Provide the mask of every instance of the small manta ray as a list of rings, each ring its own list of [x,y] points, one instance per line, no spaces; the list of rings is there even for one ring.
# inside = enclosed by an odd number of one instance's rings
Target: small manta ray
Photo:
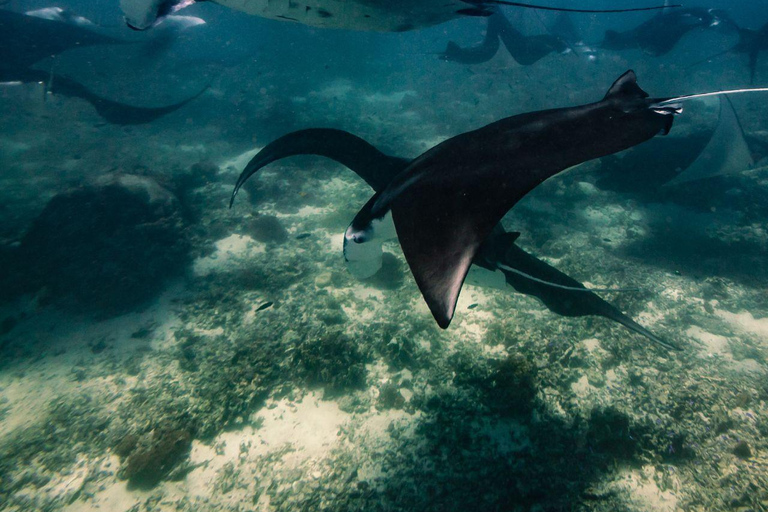
[[[489,61],[498,51],[501,41],[513,59],[521,65],[531,65],[553,52],[564,53],[569,49],[567,43],[555,36],[548,34],[526,36],[516,29],[513,26],[500,9],[495,9],[493,14],[488,17],[488,25],[485,37],[482,43],[474,47],[468,48],[462,48],[452,41],[448,42],[446,50],[440,56],[443,60],[467,64],[477,64]]]
[[[191,97],[177,103],[160,107],[143,107],[130,105],[104,98],[92,92],[76,80],[51,71],[38,69],[33,66],[43,59],[60,54],[71,49],[97,45],[116,45],[135,44],[132,42],[107,36],[92,30],[98,27],[88,20],[58,7],[51,7],[22,14],[0,8],[0,82],[13,85],[25,83],[45,83],[47,93],[80,98],[89,102],[104,119],[113,124],[128,125],[146,123],[179,109],[203,93],[207,87]]]
[[[739,28],[739,41],[734,47],[701,60],[688,67],[693,67],[731,52],[745,54],[748,56],[748,64],[750,71],[750,83],[754,83],[756,75],[759,54],[764,51],[768,51],[768,22],[758,30]]]
[[[735,30],[736,26],[725,12],[717,9],[691,8],[681,8],[683,9],[666,10],[659,13],[652,18],[633,29],[623,32],[618,32],[611,30],[606,31],[601,48],[609,50],[639,49],[650,55],[658,57],[670,52],[683,37],[690,32],[697,29],[722,28]]]
[[[753,83],[756,75],[757,64],[759,54],[764,51],[768,51],[768,22],[758,30],[740,29],[740,41],[733,49],[734,52],[747,54],[749,58],[750,78],[750,82]]]
[[[495,6],[502,5],[558,11],[591,13],[624,12],[664,9],[669,6],[647,7],[624,9],[586,9],[551,7],[501,0],[280,0],[213,0],[218,4],[249,14],[275,20],[290,21],[316,27],[387,32],[402,32],[431,26],[466,16],[490,16]],[[121,0],[120,4],[127,24],[135,30],[144,30],[155,26],[162,18],[194,4],[197,0]]]
[[[353,273],[362,274],[370,269],[371,256],[379,252],[378,245],[396,233],[407,261],[420,291],[439,326],[447,329],[453,316],[460,291],[471,265],[481,253],[481,248],[502,218],[519,200],[545,180],[577,164],[624,150],[670,131],[675,114],[682,113],[682,103],[695,98],[756,90],[723,91],[653,100],[637,84],[634,72],[629,70],[616,81],[602,100],[586,105],[527,113],[503,119],[479,129],[450,138],[411,161],[383,189],[379,189],[355,217],[344,236],[344,253]],[[234,189],[230,205],[243,182],[258,168],[258,163],[245,169]],[[376,176],[368,184],[373,184],[382,177]],[[498,270],[509,270],[504,266],[496,265]],[[339,161],[349,166],[341,154]],[[387,156],[391,166],[397,162]],[[364,263],[355,269],[356,262]]]

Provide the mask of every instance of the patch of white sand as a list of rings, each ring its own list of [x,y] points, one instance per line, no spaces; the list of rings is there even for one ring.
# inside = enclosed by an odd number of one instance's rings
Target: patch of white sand
[[[729,341],[726,337],[710,333],[697,326],[692,326],[686,330],[686,334],[702,343],[704,345],[704,349],[709,356],[718,356],[730,359]]]
[[[365,96],[364,101],[371,103],[398,104],[407,96],[417,97],[417,93],[412,90],[408,90],[404,91],[396,91],[385,94],[378,92]]]
[[[131,356],[141,346],[147,347],[150,342],[157,349],[172,339],[172,333],[181,323],[174,311],[172,302],[184,290],[177,286],[169,289],[151,306],[144,311],[128,314],[102,321],[74,317],[50,308],[32,313],[15,328],[11,336],[37,344],[40,356],[30,361],[19,361],[12,370],[0,372],[0,388],[10,410],[0,422],[0,440],[20,428],[28,428],[45,419],[49,407],[56,401],[87,392],[103,394],[115,393],[126,385],[113,382],[112,376],[91,376],[98,368],[99,364],[113,364],[115,359]],[[153,331],[145,341],[133,337],[142,327]],[[77,368],[83,369],[83,377],[76,377]],[[95,346],[103,346],[102,350],[94,350]]]
[[[324,87],[316,91],[311,92],[309,96],[315,96],[327,99],[334,99],[346,96],[354,90],[353,84],[349,80],[339,79],[340,80],[335,80],[329,83]]]
[[[380,317],[382,309],[385,307],[385,294],[380,290],[368,286],[363,283],[359,283],[343,291],[351,291],[355,301],[351,304],[343,304],[342,308],[348,316],[355,319],[357,324],[364,325]],[[339,289],[338,293],[344,292]]]
[[[762,340],[764,345],[768,345],[768,318],[762,318],[756,319],[750,312],[734,313],[719,309],[715,309],[715,314],[728,323],[747,333],[755,335],[758,339]]]
[[[479,343],[483,340],[489,324],[491,324],[495,317],[494,311],[495,307],[492,302],[493,291],[489,289],[488,293],[482,288],[475,286],[464,287],[457,302],[453,322],[457,328],[461,331],[461,337],[465,339],[474,341]]]
[[[628,492],[632,501],[642,510],[647,510],[657,512],[673,512],[677,509],[678,499],[673,489],[663,490],[656,484],[657,472],[653,466],[648,465],[639,470],[627,470],[622,474],[620,480],[616,481],[616,486]],[[675,476],[668,476],[667,480],[671,480],[671,487],[680,488],[680,481]]]
[[[266,249],[265,244],[255,241],[251,236],[234,234],[226,238],[220,240],[215,243],[216,250],[213,254],[196,259],[193,263],[192,267],[194,275],[201,277],[220,272],[227,272],[231,270],[232,266],[248,260],[256,254],[264,253]]]
[[[220,169],[233,169],[240,173],[244,169],[247,163],[263,148],[259,147],[240,154],[222,162],[220,165]]]
[[[247,476],[250,485],[261,485],[256,480],[262,463],[272,454],[278,454],[276,460],[269,459],[270,469],[282,471],[311,468],[330,456],[332,451],[341,441],[341,428],[352,416],[340,410],[335,402],[323,401],[314,393],[309,393],[299,402],[292,402],[286,399],[270,403],[253,416],[253,424],[240,430],[221,433],[209,446],[194,440],[190,456],[190,464],[199,466],[187,475],[183,485],[191,496],[220,500],[222,496],[217,496],[216,482],[235,468]],[[243,497],[235,490],[230,500],[238,500]]]

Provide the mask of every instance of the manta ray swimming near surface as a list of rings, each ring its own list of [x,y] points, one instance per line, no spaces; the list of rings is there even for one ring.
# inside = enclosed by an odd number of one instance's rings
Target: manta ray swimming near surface
[[[574,279],[525,251],[514,243],[520,234],[506,232],[499,222],[491,235],[482,245],[478,254],[474,260],[467,279],[471,284],[501,289],[510,287],[518,292],[538,298],[551,311],[559,315],[573,317],[595,315],[613,320],[667,348],[678,348],[655,335]],[[246,181],[264,167],[280,159],[298,155],[316,155],[332,159],[351,169],[377,192],[382,190],[410,163],[411,159],[389,156],[362,139],[343,130],[316,128],[289,133],[277,139],[260,150],[243,169],[237,188],[241,188]],[[379,244],[363,260],[347,261],[351,271],[359,276],[369,276],[381,267],[383,253]]]
[[[630,70],[616,80],[602,100],[585,105],[522,114],[500,120],[479,129],[450,138],[411,161],[383,188],[378,190],[354,218],[344,235],[344,253],[353,273],[361,276],[375,274],[379,245],[396,234],[416,282],[432,314],[440,327],[447,328],[452,320],[459,294],[470,267],[502,218],[519,200],[545,180],[573,166],[624,150],[671,130],[675,114],[682,113],[682,103],[695,98],[747,91],[743,90],[689,95],[664,99],[652,99],[638,86],[634,72]],[[242,174],[233,191],[232,201],[248,175],[248,170]],[[495,262],[497,270],[509,270],[506,265]]]
[[[207,88],[177,103],[159,107],[145,107],[130,105],[99,96],[74,79],[55,72],[34,67],[40,61],[72,49],[98,45],[123,45],[135,43],[104,35],[93,30],[94,24],[87,19],[57,8],[49,8],[22,14],[0,8],[0,83],[13,86],[25,83],[45,83],[47,93],[80,98],[88,101],[105,120],[113,124],[129,125],[146,123],[179,109],[203,93]]]
[[[569,12],[597,13],[614,12],[626,12],[663,9],[670,6],[609,9],[588,9],[553,7],[503,0],[280,0],[214,0],[217,4],[250,14],[270,19],[295,22],[315,27],[387,32],[402,32],[431,26],[466,16],[490,16],[495,6],[502,5]],[[144,30],[155,26],[159,20],[201,0],[121,0],[120,4],[127,24],[135,30]]]

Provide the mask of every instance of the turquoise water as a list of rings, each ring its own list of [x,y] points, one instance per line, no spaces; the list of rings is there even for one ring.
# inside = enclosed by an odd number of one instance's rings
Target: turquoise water
[[[768,510],[768,306],[766,295],[768,123],[765,93],[686,101],[680,114],[618,85],[601,118],[576,112],[566,131],[545,111],[599,102],[628,69],[652,99],[721,90],[768,87],[766,8],[757,1],[703,2],[661,12],[570,14],[484,5],[472,16],[437,9],[437,18],[424,21],[431,4],[313,2],[329,14],[292,22],[253,15],[210,2],[196,4],[141,32],[127,29],[119,1],[52,4],[10,0],[0,10],[0,510],[260,510],[500,510]],[[462,253],[472,268],[453,309],[434,288],[452,278],[444,268],[479,224],[461,224],[470,217],[487,223],[476,252]],[[377,190],[391,202],[399,242],[380,219],[365,224],[366,243],[345,242],[349,225]],[[453,138],[524,112],[532,115],[465,138]],[[594,9],[616,6],[584,0],[567,6]],[[244,170],[251,172],[229,209],[234,187]],[[500,220],[493,216],[501,199],[513,206]],[[581,151],[601,158],[564,158]]]

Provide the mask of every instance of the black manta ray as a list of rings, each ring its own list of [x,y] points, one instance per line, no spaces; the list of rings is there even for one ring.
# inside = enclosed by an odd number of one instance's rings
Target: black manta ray
[[[758,30],[744,29],[739,29],[740,41],[732,50],[733,52],[746,54],[749,60],[750,78],[751,83],[754,83],[756,72],[759,54],[764,51],[768,51],[768,22]]]
[[[738,28],[739,38],[739,42],[733,47],[721,52],[711,55],[706,58],[696,62],[688,67],[694,67],[704,63],[709,62],[713,59],[731,53],[747,54],[748,58],[748,64],[750,72],[750,82],[753,83],[756,75],[759,54],[764,51],[768,51],[768,22],[760,28],[756,30],[750,29]]]
[[[78,17],[61,10],[53,8],[31,14],[22,14],[0,9],[0,82],[46,83],[47,92],[84,99],[89,102],[104,119],[113,124],[126,125],[147,123],[180,108],[200,95],[205,89],[180,102],[160,107],[142,107],[129,105],[99,96],[74,79],[49,71],[38,69],[33,66],[40,61],[71,49],[99,45],[121,45],[134,43],[100,34],[90,28],[91,24],[84,18]]]
[[[527,113],[503,119],[479,129],[456,136],[434,147],[412,161],[368,201],[346,230],[344,238],[344,257],[354,265],[358,261],[368,263],[380,243],[396,231],[403,252],[423,297],[440,327],[447,328],[453,316],[460,291],[471,265],[503,216],[524,196],[545,180],[570,167],[635,146],[671,129],[674,115],[682,112],[682,101],[702,96],[693,95],[664,99],[651,99],[637,84],[634,72],[628,71],[615,82],[602,100],[586,105]],[[232,199],[249,175],[246,170],[236,185]],[[719,92],[704,95],[726,94]]]
[[[682,8],[661,12],[635,28],[624,32],[618,32],[611,30],[606,31],[601,48],[612,50],[639,49],[653,56],[661,56],[671,51],[675,46],[685,35],[694,30],[721,27],[735,30],[736,26],[725,12],[715,9],[693,8]]]
[[[613,320],[667,348],[677,348],[656,336],[574,279],[525,251],[514,243],[520,234],[506,232],[499,223],[491,235],[482,245],[473,263],[468,279],[472,284],[503,289],[509,287],[521,293],[538,298],[548,309],[557,314],[573,317],[595,315]],[[266,146],[246,165],[237,183],[238,189],[252,176],[267,165],[281,159],[298,155],[317,155],[332,159],[346,166],[357,174],[377,192],[382,190],[410,163],[411,159],[390,156],[383,153],[361,138],[341,130],[316,128],[297,131],[284,135]],[[353,265],[365,265],[370,268],[362,270],[363,276],[369,276],[380,268],[382,253],[375,250],[368,261],[347,262]],[[349,268],[355,273],[361,274],[360,268]]]
[[[546,34],[527,36],[518,31],[506,17],[501,10],[497,9],[488,19],[488,24],[486,34],[482,43],[474,47],[468,48],[460,47],[450,40],[445,51],[440,56],[443,60],[467,64],[476,64],[486,62],[495,56],[502,42],[509,53],[516,62],[522,65],[531,65],[553,52],[565,52],[568,48],[567,43],[555,36]]]

